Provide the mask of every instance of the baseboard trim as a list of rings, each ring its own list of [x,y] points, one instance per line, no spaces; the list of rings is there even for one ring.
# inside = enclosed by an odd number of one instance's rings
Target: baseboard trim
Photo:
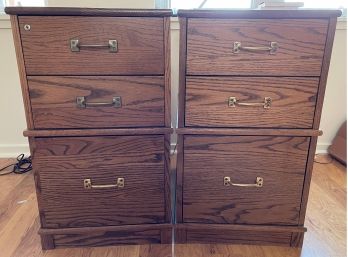
[[[318,143],[316,149],[316,154],[327,154],[328,152],[328,147],[332,144],[330,143]]]
[[[20,154],[24,153],[26,155],[30,155],[29,145],[27,144],[0,144],[0,158],[15,158]]]

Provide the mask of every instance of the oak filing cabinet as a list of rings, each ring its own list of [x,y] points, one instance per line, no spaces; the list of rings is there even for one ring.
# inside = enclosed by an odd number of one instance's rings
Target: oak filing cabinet
[[[171,243],[172,238],[171,211],[169,184],[169,137],[171,133],[170,110],[170,55],[169,20],[172,10],[132,10],[65,8],[34,8],[8,7],[5,11],[11,15],[11,19],[25,107],[28,130],[24,133],[29,139],[34,168],[41,225],[40,233],[44,249],[73,246],[98,246],[114,244]]]
[[[169,33],[171,10],[137,10],[66,8],[32,8],[10,7],[5,10],[11,16],[28,129],[24,133],[29,139],[33,163],[41,223],[40,233],[44,249],[73,246],[97,246],[115,244],[172,243],[172,218],[169,167],[169,155],[171,127],[170,114],[170,43]],[[301,247],[303,240],[305,214],[317,137],[321,134],[319,124],[336,22],[339,11],[292,10],[282,11],[250,10],[239,11],[180,10],[180,64],[178,150],[174,236],[175,243],[232,243],[273,244]]]
[[[179,10],[180,34],[180,62],[178,150],[175,243],[231,243],[270,244],[301,247],[305,230],[304,221],[317,138],[320,134],[319,125],[337,17],[340,11],[290,10],[247,10],[243,11]]]

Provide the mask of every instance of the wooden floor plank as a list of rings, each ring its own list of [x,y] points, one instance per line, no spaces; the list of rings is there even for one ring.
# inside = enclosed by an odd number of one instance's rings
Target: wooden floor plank
[[[333,162],[328,164],[315,164],[310,192],[305,225],[308,229],[305,235],[303,250],[294,248],[270,246],[231,245],[217,244],[191,244],[175,246],[175,257],[301,257],[346,257],[346,168],[334,160]],[[33,177],[31,173],[23,175],[12,174],[0,177],[0,257],[7,257],[100,257],[172,257],[172,245],[115,246],[109,247],[59,249],[45,251],[41,251],[40,239],[37,233],[39,226],[38,214]],[[9,160],[0,160],[0,167],[4,166]],[[318,161],[326,161],[325,158],[318,158]]]

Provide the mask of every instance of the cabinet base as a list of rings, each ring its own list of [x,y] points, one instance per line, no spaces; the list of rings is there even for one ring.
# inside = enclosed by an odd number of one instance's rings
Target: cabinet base
[[[175,243],[212,243],[241,244],[264,245],[272,245],[296,247],[302,247],[304,233],[307,229],[303,227],[283,226],[268,226],[246,225],[207,224],[199,224],[185,223],[183,224],[176,224],[174,228],[174,237]]]
[[[117,226],[95,227],[74,228],[52,229],[40,229],[39,233],[41,237],[42,248],[45,250],[56,248],[77,247],[88,247],[112,245],[133,244],[158,244],[156,243],[168,244],[172,243],[172,224],[147,224],[145,225],[133,225]]]

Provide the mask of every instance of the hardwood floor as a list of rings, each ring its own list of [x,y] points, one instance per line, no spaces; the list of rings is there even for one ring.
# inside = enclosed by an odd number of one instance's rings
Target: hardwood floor
[[[334,160],[331,164],[315,164],[309,199],[305,226],[309,229],[306,233],[302,250],[294,248],[268,246],[226,245],[206,244],[208,245],[192,244],[175,246],[175,257],[279,257],[346,257],[346,168]],[[60,256],[69,257],[172,257],[172,245],[115,246],[111,247],[59,249],[45,251],[41,251],[40,239],[37,233],[39,225],[38,214],[33,177],[31,171],[27,174],[21,175],[12,174],[0,177],[0,257],[56,257]],[[10,161],[2,159],[0,163],[0,167],[4,166]],[[324,162],[326,157],[318,157],[319,161]]]

